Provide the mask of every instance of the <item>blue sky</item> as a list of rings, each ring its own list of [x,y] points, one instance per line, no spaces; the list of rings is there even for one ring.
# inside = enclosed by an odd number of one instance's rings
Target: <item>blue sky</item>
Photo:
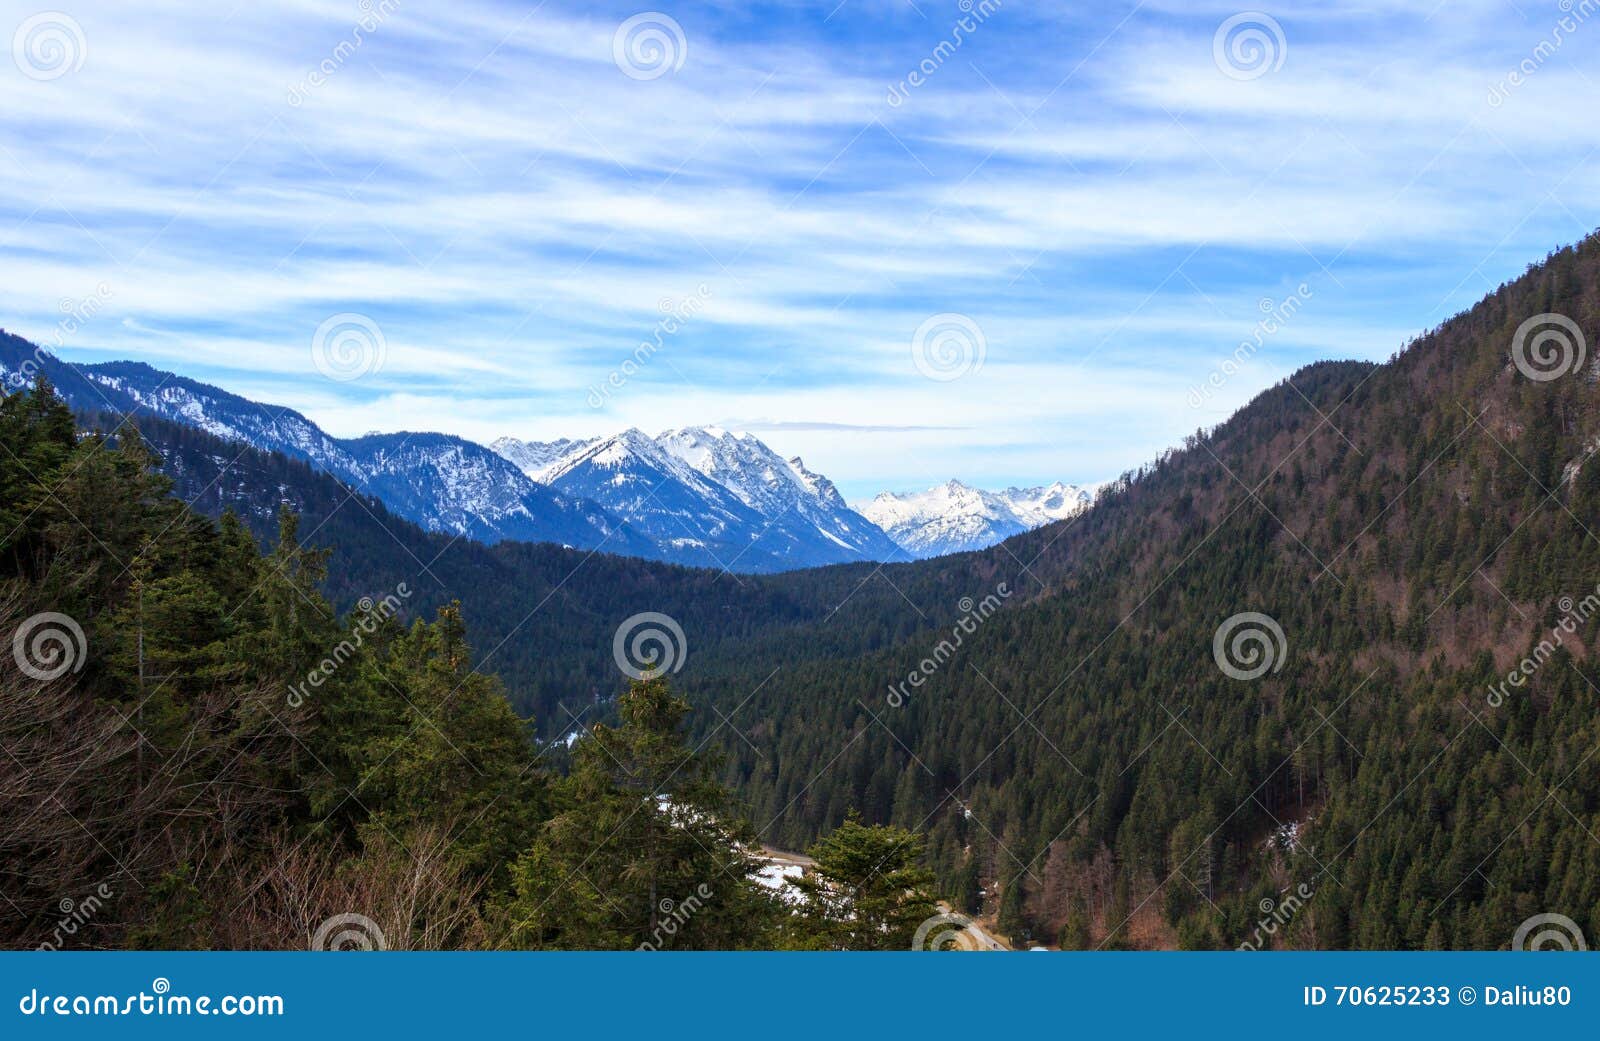
[[[1147,460],[1313,359],[1381,358],[1600,221],[1600,11],[1595,1],[1276,4],[1262,12],[1206,3],[1064,4],[851,0],[814,4],[283,2],[113,4],[52,0],[53,10],[5,3],[13,59],[0,69],[0,325],[85,361],[127,356],[303,411],[335,433],[435,428],[486,441],[503,434],[539,439],[708,423],[747,427],[836,480],[850,498],[960,478],[982,486],[1103,479]],[[94,316],[63,331],[62,312],[92,297]],[[1247,360],[1196,395],[1248,339]]]

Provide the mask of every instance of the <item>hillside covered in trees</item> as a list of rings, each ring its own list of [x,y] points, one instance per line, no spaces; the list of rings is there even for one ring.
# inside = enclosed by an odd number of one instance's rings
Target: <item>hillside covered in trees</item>
[[[691,708],[660,676],[644,675],[616,700],[616,726],[593,725],[575,744],[566,776],[550,772],[495,677],[474,669],[459,606],[444,605],[431,622],[414,617],[406,583],[340,617],[323,597],[328,553],[300,548],[297,514],[281,510],[275,550],[265,555],[232,512],[215,524],[178,501],[137,431],[82,435],[47,379],[0,402],[0,628],[13,635],[13,654],[0,678],[0,896],[0,945],[42,948],[772,948],[909,948],[919,923],[936,913],[917,835],[849,821],[820,846],[807,901],[787,900],[758,882],[749,826],[717,778],[718,756],[690,745],[682,725]]]
[[[447,614],[404,637],[454,649],[409,651],[414,670],[438,653],[473,686],[498,673],[511,704],[550,738],[605,720],[625,730],[629,711],[611,647],[619,625],[640,611],[667,614],[683,628],[688,649],[671,681],[698,709],[684,725],[691,744],[723,750],[714,780],[733,791],[760,840],[803,849],[852,818],[928,833],[924,863],[956,906],[994,915],[1004,933],[1072,947],[1503,947],[1530,914],[1559,912],[1600,933],[1600,687],[1591,670],[1600,600],[1600,424],[1592,344],[1521,333],[1530,319],[1557,314],[1591,342],[1600,326],[1600,237],[1551,257],[1381,365],[1329,362],[1303,369],[1221,424],[1110,487],[1090,512],[980,552],[890,567],[847,566],[753,578],[534,544],[482,545],[421,532],[308,468],[166,423],[139,424],[182,498],[209,513],[240,512],[215,532],[151,492],[197,542],[231,547],[213,578],[304,571],[291,598],[326,594],[342,611],[408,583],[407,615]],[[598,781],[580,742],[569,772],[548,777],[524,800],[533,818],[488,843],[476,866],[528,862],[536,831],[558,846],[559,799]],[[84,581],[82,611],[128,610],[128,577],[51,564],[31,553],[42,604],[63,599],[52,582]],[[538,872],[492,868],[481,885],[511,901],[539,892]],[[242,571],[252,527],[286,568]],[[244,656],[218,675],[265,684],[260,657]],[[363,743],[360,724],[317,723],[323,741]],[[301,514],[290,544],[274,535],[280,504]],[[468,659],[451,603],[458,601],[480,649]],[[465,718],[450,724],[454,740],[501,727]],[[363,817],[341,822],[348,843],[371,833]],[[114,524],[125,495],[92,503]],[[296,825],[333,828],[308,807]],[[428,806],[394,781],[400,806]],[[222,552],[172,549],[184,561]],[[484,687],[483,713],[502,695]],[[252,781],[250,792],[294,787]],[[114,431],[118,417],[85,418]],[[559,935],[541,925],[522,939]]]
[[[749,740],[728,742],[738,780],[760,816],[777,813],[779,840],[800,843],[854,805],[869,817],[930,829],[933,860],[954,898],[998,912],[1001,929],[1076,946],[1239,946],[1301,885],[1311,896],[1267,943],[1322,947],[1503,947],[1528,915],[1553,912],[1600,931],[1600,685],[1592,675],[1600,588],[1600,426],[1595,361],[1551,314],[1591,337],[1600,326],[1600,238],[1593,237],[1538,266],[1379,366],[1335,362],[1311,366],[1112,489],[1077,522],[1025,535],[968,561],[964,596],[980,600],[995,587],[975,574],[980,562],[1029,564],[1019,597],[963,638],[925,683],[897,704],[889,685],[924,667],[950,626],[857,658],[796,663],[760,686],[770,656],[704,663],[695,678]],[[1529,320],[1565,340],[1527,334]]]

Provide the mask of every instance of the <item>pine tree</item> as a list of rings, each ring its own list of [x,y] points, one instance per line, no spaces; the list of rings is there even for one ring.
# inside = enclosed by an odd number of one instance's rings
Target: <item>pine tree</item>
[[[329,651],[336,673],[347,667],[360,676],[362,723],[348,705],[335,705],[336,717],[365,735],[354,750],[357,778],[352,799],[370,813],[362,828],[402,843],[408,831],[428,824],[446,828],[463,868],[498,880],[506,865],[530,843],[547,809],[546,785],[526,723],[513,713],[496,678],[472,668],[459,603],[440,608],[435,623],[418,622],[374,653],[358,621],[340,640],[339,648],[354,648],[355,664],[337,665],[343,650]],[[332,687],[330,701],[349,688]]]
[[[618,703],[620,726],[595,725],[575,746],[573,772],[558,788],[559,811],[513,869],[514,896],[502,908],[506,941],[514,946],[573,948],[717,949],[760,945],[778,912],[771,897],[751,879],[758,865],[748,851],[755,842],[717,778],[718,759],[689,748],[681,727],[690,709],[661,676],[648,676],[633,683]]]
[[[852,813],[840,826],[807,850],[816,863],[814,871],[798,883],[806,896],[808,921],[819,946],[845,950],[910,950],[918,927],[940,912],[932,893],[933,872],[921,866],[925,842],[921,835],[890,825],[866,826]]]

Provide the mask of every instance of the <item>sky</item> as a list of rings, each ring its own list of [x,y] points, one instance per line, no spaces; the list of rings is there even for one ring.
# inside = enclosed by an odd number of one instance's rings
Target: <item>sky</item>
[[[502,435],[541,440],[712,423],[749,431],[832,478],[850,499],[960,479],[982,487],[1102,480],[1142,464],[1316,359],[1381,359],[1600,222],[1600,0],[1277,4],[1259,12],[1202,2],[1044,4],[1010,0],[835,0],[814,4],[260,0],[210,3],[5,2],[0,17],[13,49],[0,74],[0,326],[81,362],[131,358],[305,413],[334,434],[437,429],[486,442]]]

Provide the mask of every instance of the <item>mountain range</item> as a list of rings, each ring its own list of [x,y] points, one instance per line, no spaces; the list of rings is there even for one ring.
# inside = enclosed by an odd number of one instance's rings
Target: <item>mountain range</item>
[[[388,504],[393,511],[429,529],[489,542],[510,538],[553,541],[587,548],[605,544],[616,551],[652,555],[655,543],[595,504],[576,501],[529,480],[504,459],[465,439],[436,433],[371,434],[353,439],[334,438],[294,409],[258,403],[220,389],[136,362],[116,361],[91,365],[70,365],[16,337],[0,332],[0,376],[9,388],[25,382],[35,370],[45,373],[76,412],[156,416],[197,428],[227,440],[301,460]]]
[[[590,440],[541,443],[501,438],[490,446],[535,481],[567,496],[593,501],[641,526],[684,555],[680,562],[710,565],[733,570],[752,552],[777,565],[758,570],[778,570],[855,560],[883,561],[902,556],[898,546],[882,531],[847,505],[830,480],[807,469],[799,458],[785,460],[752,434],[729,432],[716,427],[687,427],[651,437],[637,429]]]
[[[990,492],[953,480],[925,491],[899,494],[883,492],[871,500],[854,504],[857,511],[880,528],[912,557],[923,558],[986,548],[1012,536],[1080,513],[1092,504],[1095,490],[1057,482],[1046,486]]]
[[[871,507],[888,525],[851,507],[827,478],[808,469],[800,458],[784,459],[754,435],[707,426],[669,430],[655,437],[633,428],[610,437],[540,442],[501,438],[486,447],[461,437],[431,432],[374,433],[351,439],[334,438],[293,408],[259,403],[210,385],[130,361],[74,366],[0,330],[0,378],[19,386],[35,371],[44,371],[73,410],[162,417],[250,447],[302,460],[427,529],[488,543],[509,540],[544,542],[727,571],[760,573],[859,561],[885,562],[980,548],[1078,508],[1069,486],[917,499],[904,519]]]
[[[800,850],[853,813],[920,829],[947,900],[961,911],[995,913],[1006,934],[1078,947],[1237,947],[1269,919],[1275,947],[1503,949],[1530,916],[1555,914],[1600,931],[1600,703],[1594,678],[1600,605],[1600,417],[1590,345],[1600,330],[1600,234],[1550,257],[1383,362],[1323,361],[1298,370],[1226,420],[1097,491],[1094,508],[975,552],[893,564],[858,563],[749,577],[505,538],[491,545],[421,529],[372,499],[351,510],[352,489],[298,457],[241,446],[198,427],[155,417],[141,427],[184,499],[210,515],[231,508],[268,539],[280,503],[299,511],[305,540],[330,550],[326,587],[342,609],[407,581],[415,617],[458,599],[473,641],[473,668],[502,676],[508,699],[550,739],[606,717],[625,681],[613,653],[630,620],[666,616],[682,634],[670,682],[694,704],[694,740],[715,746],[765,843]],[[655,438],[526,449],[522,464],[535,470],[668,453]],[[1579,332],[1536,358],[1527,323],[1555,315]],[[1263,917],[1295,893],[1293,921]]]

